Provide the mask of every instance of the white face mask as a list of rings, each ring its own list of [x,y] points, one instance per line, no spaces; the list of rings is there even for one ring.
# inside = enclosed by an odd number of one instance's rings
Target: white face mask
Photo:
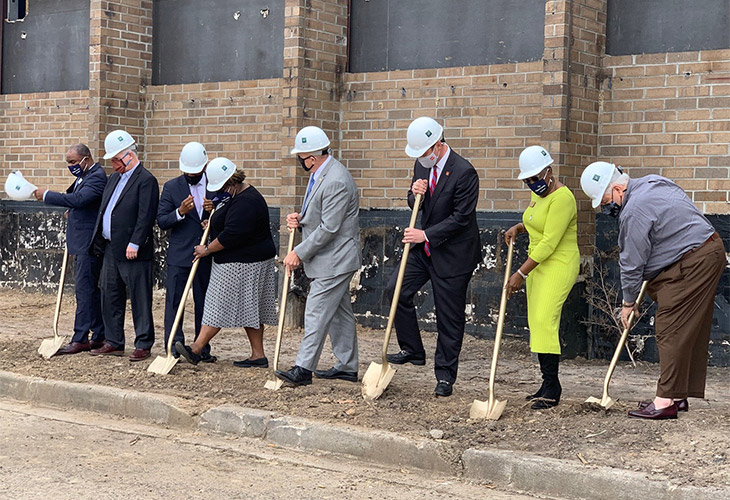
[[[436,154],[435,147],[430,154],[426,156],[417,158],[420,165],[427,169],[433,168],[436,164],[438,160],[438,154]]]

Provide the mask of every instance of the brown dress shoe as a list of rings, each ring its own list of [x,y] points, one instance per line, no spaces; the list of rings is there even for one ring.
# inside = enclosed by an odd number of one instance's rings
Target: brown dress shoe
[[[680,411],[687,412],[688,410],[689,404],[688,406],[688,401],[686,398],[679,401],[674,401],[677,406],[677,410]],[[638,405],[638,409],[643,409],[647,407],[648,405],[652,403],[652,401],[641,401]]]
[[[90,352],[91,355],[105,355],[122,356],[124,353],[124,349],[113,346],[109,343],[105,343],[102,347],[98,349],[92,349]]]
[[[666,419],[677,419],[677,405],[673,404],[666,408],[660,409],[656,408],[653,402],[649,404],[649,405],[642,409],[630,411],[628,412],[628,416],[636,418],[640,418],[657,420]]]
[[[104,346],[104,341],[93,341],[93,340],[89,342],[90,349],[99,349]]]
[[[130,361],[135,362],[141,361],[150,357],[150,350],[136,348],[129,357]]]
[[[59,355],[72,354],[76,354],[82,352],[90,351],[91,348],[89,343],[71,342],[56,353]]]

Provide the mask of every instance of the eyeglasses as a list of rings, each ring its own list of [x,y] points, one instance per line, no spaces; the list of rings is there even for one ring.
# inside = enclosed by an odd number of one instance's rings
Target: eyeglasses
[[[523,183],[527,185],[528,185],[532,184],[541,180],[539,173],[538,175],[523,179]],[[545,170],[545,174],[542,177],[544,180],[547,175],[549,168],[549,167]]]

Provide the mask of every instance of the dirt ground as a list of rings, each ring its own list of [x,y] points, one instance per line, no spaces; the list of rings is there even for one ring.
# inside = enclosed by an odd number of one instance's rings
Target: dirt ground
[[[557,408],[534,412],[523,398],[539,386],[539,371],[523,339],[503,339],[496,389],[498,398],[508,402],[500,421],[473,421],[468,418],[470,404],[475,399],[486,400],[492,342],[466,337],[461,357],[459,378],[451,398],[435,398],[432,358],[436,335],[423,333],[429,359],[426,367],[401,366],[382,398],[370,403],[361,398],[360,384],[315,379],[312,385],[298,388],[284,387],[275,393],[264,389],[269,370],[235,368],[231,361],[249,356],[244,330],[223,331],[213,341],[213,353],[220,359],[217,364],[192,366],[181,361],[167,377],[147,373],[148,360],[135,365],[126,358],[98,358],[87,355],[59,356],[45,362],[36,352],[41,339],[51,335],[55,296],[0,288],[0,370],[47,378],[106,385],[136,390],[169,394],[184,398],[199,414],[212,406],[227,403],[270,410],[289,415],[397,432],[405,435],[432,438],[431,430],[443,431],[442,443],[450,456],[467,447],[496,448],[527,452],[592,465],[608,466],[644,472],[650,478],[679,485],[730,486],[729,446],[730,406],[727,401],[730,368],[709,368],[706,400],[690,400],[690,412],[681,414],[678,420],[650,422],[627,418],[626,411],[635,407],[637,401],[653,397],[658,365],[619,363],[609,392],[620,401],[608,411],[595,411],[582,404],[589,395],[599,397],[608,362],[580,359],[561,362],[563,398]],[[379,359],[383,331],[359,330],[360,377],[371,361]],[[281,366],[287,369],[294,361],[302,332],[287,331],[283,342]],[[71,296],[65,298],[59,327],[62,332],[72,332],[74,304]],[[163,294],[155,295],[155,322],[159,340],[162,336]],[[272,353],[276,327],[266,328],[267,353]],[[326,346],[319,368],[331,368],[334,359]],[[132,325],[129,311],[127,315],[128,351],[131,346]],[[185,332],[192,332],[192,314],[187,314]],[[153,356],[161,353],[163,348],[160,340],[153,348]],[[391,352],[397,349],[393,338]]]

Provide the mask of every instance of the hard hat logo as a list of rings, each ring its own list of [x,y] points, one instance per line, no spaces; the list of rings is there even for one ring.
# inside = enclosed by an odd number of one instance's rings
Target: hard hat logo
[[[431,131],[429,130],[428,129],[425,133],[425,134],[427,137],[431,137],[433,135]]]
[[[599,175],[594,175],[593,177],[593,181],[598,182],[600,180],[601,176]]]
[[[543,149],[541,152],[541,153],[543,156],[547,156],[548,155],[547,151]]]
[[[228,170],[228,167],[226,165],[222,165],[221,168],[221,170],[226,171]]]
[[[307,143],[307,139],[306,137],[302,137],[302,138],[301,142],[303,143]]]
[[[122,136],[118,136],[118,141],[122,142],[124,141],[124,137]]]

